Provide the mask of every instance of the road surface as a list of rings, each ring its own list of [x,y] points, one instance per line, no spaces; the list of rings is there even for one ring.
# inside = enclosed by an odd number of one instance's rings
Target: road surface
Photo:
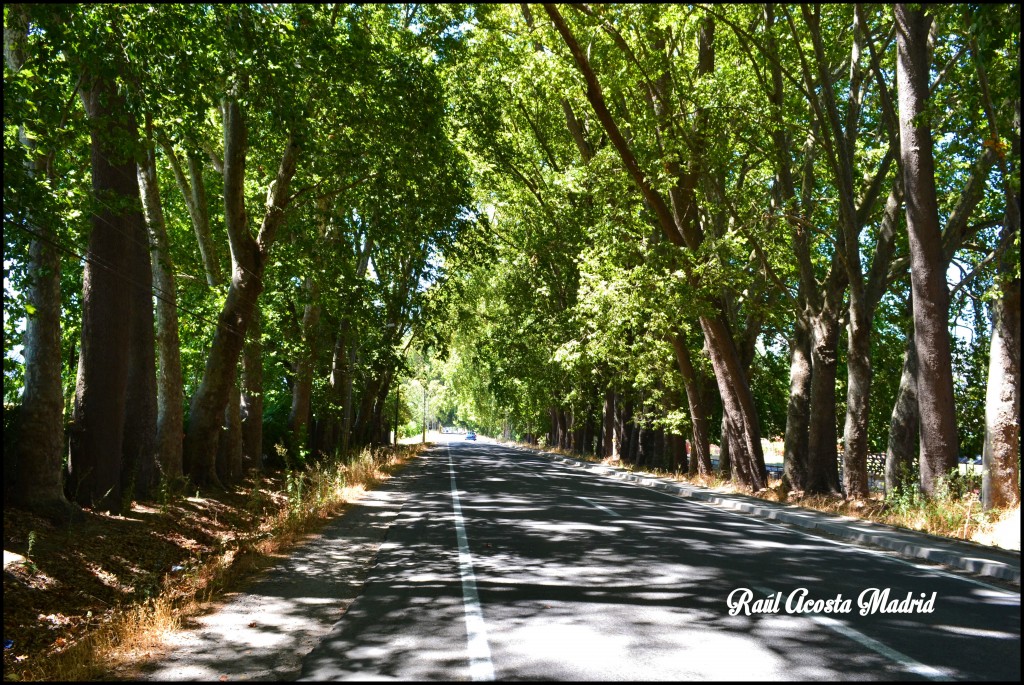
[[[1014,591],[699,503],[556,464],[536,454],[448,434],[448,440],[413,463],[404,478],[409,496],[392,524],[362,590],[333,629],[302,661],[301,680],[880,680],[1020,680],[1020,595]],[[881,608],[912,608],[908,613],[862,612],[857,600],[882,599]]]

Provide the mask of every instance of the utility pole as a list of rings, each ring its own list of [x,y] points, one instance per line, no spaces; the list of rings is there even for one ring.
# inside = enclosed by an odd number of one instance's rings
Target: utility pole
[[[396,387],[396,396],[394,420],[394,446],[397,448],[399,436],[399,418],[400,396],[400,383]]]
[[[424,383],[423,388],[423,410],[422,431],[423,429],[422,438],[422,443],[426,443],[426,427],[427,405],[427,390],[426,383]]]

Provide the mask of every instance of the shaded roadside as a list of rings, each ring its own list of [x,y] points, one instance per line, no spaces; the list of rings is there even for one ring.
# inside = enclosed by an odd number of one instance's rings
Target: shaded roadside
[[[288,557],[259,575],[239,591],[227,595],[205,615],[197,618],[166,640],[166,655],[140,667],[137,678],[150,681],[293,680],[299,675],[302,659],[342,616],[358,593],[391,524],[408,498],[407,484],[421,466],[415,459],[401,472],[351,505],[350,509],[292,550]]]

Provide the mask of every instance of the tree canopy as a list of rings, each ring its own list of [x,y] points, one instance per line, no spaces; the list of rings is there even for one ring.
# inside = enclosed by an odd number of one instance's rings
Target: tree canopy
[[[4,6],[4,401],[18,412],[22,435],[47,433],[49,441],[19,442],[15,472],[19,499],[53,513],[76,503],[118,511],[165,480],[231,488],[246,472],[298,460],[344,457],[354,449],[420,430],[423,419],[640,464],[704,472],[716,465],[745,488],[767,487],[765,444],[784,444],[785,482],[792,489],[864,498],[869,490],[868,454],[885,453],[889,489],[915,482],[927,494],[961,457],[984,456],[988,505],[1019,502],[1020,23],[1017,5],[522,5],[10,4]]]

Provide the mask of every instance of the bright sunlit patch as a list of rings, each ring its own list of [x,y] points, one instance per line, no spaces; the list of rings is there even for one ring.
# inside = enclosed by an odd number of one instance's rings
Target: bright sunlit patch
[[[933,628],[946,632],[967,637],[988,638],[1012,640],[1019,640],[1019,635],[1000,631],[962,626],[941,625],[937,625]]]

